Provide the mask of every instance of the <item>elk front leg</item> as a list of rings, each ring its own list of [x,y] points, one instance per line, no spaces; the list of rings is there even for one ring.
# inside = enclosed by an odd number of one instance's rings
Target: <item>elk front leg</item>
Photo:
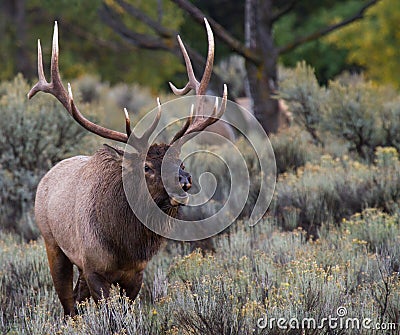
[[[92,296],[96,303],[101,299],[105,298],[105,299],[109,297],[110,292],[111,284],[102,274],[92,271],[85,271],[84,274],[85,279],[91,296]]]
[[[138,294],[141,288],[143,280],[143,270],[139,271],[133,271],[119,281],[118,284],[120,285],[121,291],[125,291],[127,297],[128,297],[133,301],[134,301]]]
[[[53,243],[45,242],[45,244],[50,270],[56,292],[63,307],[65,317],[66,315],[74,316],[75,314],[74,308],[73,287],[73,265],[67,257],[59,247]]]

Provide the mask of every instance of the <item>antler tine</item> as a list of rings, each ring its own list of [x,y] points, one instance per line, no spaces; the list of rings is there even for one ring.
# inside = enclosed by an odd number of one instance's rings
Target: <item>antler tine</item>
[[[176,86],[169,82],[171,89],[175,95],[184,95],[188,93],[191,89],[195,89],[196,95],[205,95],[209,82],[211,77],[214,59],[215,47],[214,38],[213,33],[209,24],[206,18],[204,18],[208,39],[208,52],[206,64],[205,69],[200,83],[195,77],[191,61],[187,51],[179,35],[177,37],[179,45],[185,61],[188,78],[188,82],[182,89],[178,89]]]
[[[40,40],[38,40],[38,74],[39,80],[32,88],[28,94],[29,99],[33,97],[37,93],[41,91],[46,93],[50,93],[58,99],[68,111],[71,114],[69,103],[69,98],[66,90],[61,81],[59,73],[58,64],[59,53],[58,40],[58,26],[57,21],[55,21],[54,28],[52,45],[51,68],[51,75],[50,82],[47,82],[44,74],[42,56],[42,51],[41,47]]]
[[[129,114],[126,108],[124,108],[125,119],[126,127],[126,132],[128,137],[130,136],[132,132],[130,124],[130,119]]]
[[[188,75],[188,82],[182,89],[178,89],[172,82],[169,82],[171,89],[175,95],[184,95],[188,93],[191,89],[193,89],[197,92],[200,84],[196,78],[195,77],[193,69],[190,58],[180,36],[178,34],[177,39],[183,56],[185,61],[187,73]]]
[[[188,119],[183,127],[174,137],[171,142],[171,144],[175,142],[180,138],[188,134],[192,134],[203,130],[220,119],[226,110],[227,100],[227,86],[225,85],[220,109],[218,109],[218,98],[216,101],[212,114],[209,116],[204,115],[204,98],[211,76],[213,67],[215,50],[215,44],[212,30],[206,18],[204,18],[208,40],[208,54],[204,72],[200,83],[198,82],[194,75],[191,62],[186,50],[179,36],[178,39],[185,61],[189,79],[188,83],[181,89],[177,89],[171,82],[170,85],[174,93],[178,95],[182,95],[186,93],[191,89],[195,89],[197,97],[196,108],[196,115],[194,115],[194,106],[192,106],[191,115]]]
[[[226,109],[227,101],[227,87],[225,83],[224,85],[224,89],[222,101],[220,108],[218,112],[218,98],[215,99],[215,104],[213,110],[213,111],[210,117],[208,117],[206,121],[212,120],[215,119],[217,120],[221,118],[224,113]],[[212,121],[213,124],[216,121]]]
[[[227,101],[227,87],[224,83],[224,91],[221,106],[218,112],[218,98],[216,98],[215,104],[212,112],[210,116],[198,115],[195,116],[193,121],[186,130],[184,135],[192,134],[190,133],[200,132],[212,124],[216,122],[221,118],[224,113],[226,109]]]
[[[42,81],[46,82],[43,66],[42,54],[42,50],[41,46],[40,39],[38,39],[38,46],[37,44],[38,50],[38,76],[40,81]]]
[[[183,127],[174,137],[170,144],[172,144],[184,136],[192,134],[191,138],[196,135],[195,133],[201,132],[206,128],[219,120],[225,112],[227,104],[227,97],[228,93],[226,84],[224,84],[224,89],[221,106],[218,111],[218,98],[216,98],[214,106],[213,111],[210,116],[194,115],[194,105],[191,106],[191,111],[190,116]]]
[[[225,112],[227,104],[227,94],[228,96],[227,86],[228,85],[224,84],[223,94],[222,101],[220,109],[218,113],[215,117],[215,118],[220,119]]]
[[[215,49],[214,38],[213,33],[209,24],[206,18],[204,18],[204,20],[207,32],[208,40],[208,52],[205,70],[198,89],[197,95],[205,95],[211,76],[213,67]]]
[[[184,125],[178,133],[177,132],[171,141],[170,144],[172,144],[184,135],[187,130],[192,123],[194,119],[194,106],[192,103],[191,108],[190,115],[187,119]]]
[[[38,50],[38,76],[39,80],[38,81],[31,89],[28,94],[28,99],[31,99],[34,95],[40,91],[45,91],[43,90],[48,89],[49,84],[46,80],[44,73],[42,55],[42,51],[40,41],[40,39],[38,39],[38,46],[37,44]]]
[[[150,137],[156,128],[158,124],[161,117],[162,108],[161,107],[160,99],[158,97],[157,99],[158,111],[151,125],[144,133],[139,140],[142,141],[146,141],[147,144],[148,142]]]
[[[61,81],[61,79],[59,71],[59,54],[58,33],[58,24],[56,20],[55,22],[53,34],[52,50],[51,63],[51,80],[50,82],[56,91],[58,87],[61,91],[66,91]]]

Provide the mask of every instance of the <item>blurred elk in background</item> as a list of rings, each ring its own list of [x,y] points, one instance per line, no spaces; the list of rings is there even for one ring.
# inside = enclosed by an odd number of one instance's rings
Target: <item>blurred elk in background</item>
[[[72,117],[87,130],[102,137],[124,143],[134,147],[136,152],[125,153],[128,163],[123,162],[124,151],[118,148],[105,145],[92,156],[77,156],[62,161],[52,168],[43,178],[38,186],[35,204],[35,215],[37,224],[44,238],[50,269],[55,288],[64,310],[65,315],[75,315],[75,304],[91,297],[96,301],[109,295],[111,285],[118,284],[130,299],[135,299],[141,287],[144,269],[147,263],[160,248],[163,238],[146,227],[135,215],[128,202],[123,185],[123,168],[132,179],[139,174],[143,174],[144,185],[133,185],[132,193],[139,196],[147,186],[150,196],[160,209],[171,217],[178,217],[181,205],[187,204],[189,190],[192,184],[191,175],[187,172],[179,158],[180,150],[179,142],[186,135],[194,136],[220,119],[226,108],[227,98],[227,89],[225,85],[221,107],[215,104],[212,114],[207,116],[192,113],[183,126],[175,135],[170,143],[149,144],[150,137],[156,128],[161,115],[161,106],[158,100],[158,112],[154,120],[141,137],[137,137],[131,130],[129,115],[125,109],[126,134],[105,128],[90,121],[81,114],[74,102],[70,85],[67,91],[61,81],[58,66],[58,30],[56,21],[54,29],[51,65],[51,81],[47,82],[44,75],[40,42],[38,40],[38,72],[39,80],[28,93],[29,99],[41,91],[51,94],[58,99]],[[190,59],[178,35],[178,39],[186,64],[189,80],[183,90],[170,85],[176,95],[184,95],[193,89],[198,97],[204,95],[212,73],[214,54],[214,38],[210,27],[205,19],[209,47],[206,65],[202,79],[199,83],[194,75]],[[172,161],[175,171],[170,177],[177,181],[179,190],[176,194],[167,194],[161,176],[161,164],[168,149],[173,150]],[[73,264],[79,269],[79,278],[73,289]],[[168,220],[160,223],[165,230],[169,229]]]

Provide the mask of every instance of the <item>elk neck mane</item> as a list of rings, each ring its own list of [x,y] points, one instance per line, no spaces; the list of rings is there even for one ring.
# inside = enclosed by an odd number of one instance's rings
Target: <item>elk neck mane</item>
[[[89,160],[82,175],[82,178],[90,178],[94,181],[90,193],[91,201],[93,205],[86,208],[91,208],[90,216],[94,225],[93,227],[97,237],[107,249],[122,258],[127,259],[134,257],[137,259],[148,260],[157,252],[163,240],[161,236],[155,233],[148,228],[136,217],[131,208],[126,196],[123,183],[122,165],[123,163],[123,154],[122,150],[103,145]],[[137,200],[143,208],[150,207],[150,201],[147,192],[143,192],[146,183],[142,178],[142,185],[132,185],[135,196],[140,195]],[[162,208],[170,217],[177,217],[179,208],[175,207],[171,208]],[[168,220],[156,223],[168,231],[170,227]],[[130,250],[131,254],[125,254],[125,250]],[[108,224],[113,221],[113,225]],[[133,174],[138,171],[132,171]],[[134,251],[135,255],[131,252]]]

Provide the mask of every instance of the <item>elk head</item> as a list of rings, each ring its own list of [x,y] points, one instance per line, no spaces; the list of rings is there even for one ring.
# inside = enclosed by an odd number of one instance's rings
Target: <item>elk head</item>
[[[206,19],[204,19],[208,38],[208,54],[204,73],[200,82],[195,77],[190,58],[179,35],[178,40],[185,62],[189,81],[182,89],[176,88],[171,82],[170,85],[173,92],[177,95],[184,95],[193,89],[199,99],[196,107],[192,106],[190,114],[183,126],[175,135],[169,144],[163,143],[150,145],[149,140],[160,120],[162,109],[159,99],[157,99],[158,111],[151,125],[145,131],[139,138],[131,129],[131,123],[128,111],[124,108],[126,134],[109,129],[94,123],[83,116],[75,104],[70,83],[67,90],[61,82],[58,64],[59,57],[58,34],[57,21],[54,27],[51,63],[51,79],[48,83],[44,74],[40,40],[38,40],[38,81],[32,88],[28,94],[29,99],[39,92],[49,93],[58,99],[75,121],[89,131],[102,137],[123,143],[134,148],[136,152],[126,155],[133,163],[126,167],[133,174],[142,171],[151,197],[161,208],[174,207],[187,204],[188,196],[186,192],[190,189],[192,182],[190,173],[186,172],[182,163],[179,158],[180,150],[183,143],[220,119],[226,108],[227,98],[227,88],[225,84],[221,107],[219,109],[217,99],[211,115],[205,114],[201,97],[205,95],[212,72],[214,56],[214,39],[212,31]],[[169,164],[171,176],[176,182],[175,192],[166,192],[161,176],[161,165],[168,150],[172,152]],[[120,149],[108,147],[121,156],[125,153]]]

